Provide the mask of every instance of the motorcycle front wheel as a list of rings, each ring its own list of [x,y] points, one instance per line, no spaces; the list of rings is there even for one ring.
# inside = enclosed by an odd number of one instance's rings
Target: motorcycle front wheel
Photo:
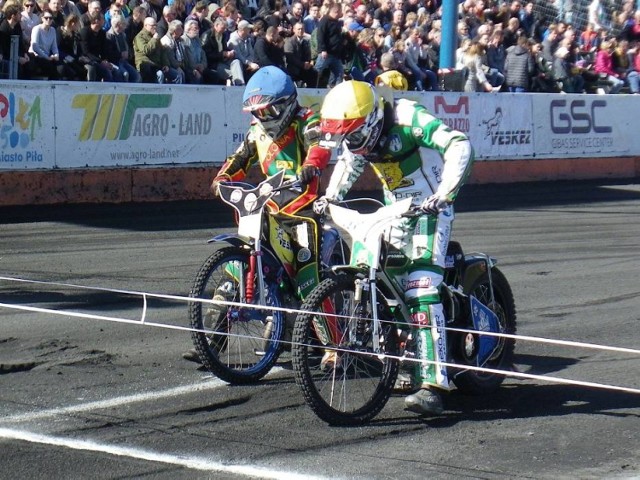
[[[192,341],[204,366],[219,378],[232,384],[254,383],[266,375],[276,362],[281,349],[285,323],[283,312],[270,310],[268,307],[281,307],[280,293],[277,285],[267,282],[265,292],[266,308],[257,308],[260,286],[256,275],[249,275],[250,252],[243,248],[225,247],[212,254],[204,263],[197,274],[190,296],[196,298],[215,301],[211,303],[193,301],[189,303],[189,311]],[[217,301],[233,302],[242,305],[223,305]]]
[[[398,356],[397,329],[392,321],[382,321],[378,335],[381,351],[373,352],[373,324],[371,313],[376,307],[381,312],[389,312],[382,299],[378,305],[371,305],[370,301],[358,302],[355,298],[355,275],[341,274],[322,281],[306,299],[296,320],[293,336],[292,359],[296,382],[301,388],[307,403],[318,417],[331,425],[358,425],[368,422],[380,412],[389,399],[398,371],[398,361],[385,355]]]

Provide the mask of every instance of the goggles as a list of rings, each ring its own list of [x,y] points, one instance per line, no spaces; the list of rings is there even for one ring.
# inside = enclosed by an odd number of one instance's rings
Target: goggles
[[[343,140],[350,150],[356,150],[362,148],[370,136],[363,133],[364,118],[341,120],[329,119],[322,119],[321,126],[322,136],[320,142],[320,146],[327,148],[337,148]]]
[[[344,140],[350,150],[360,149],[364,146],[367,141],[369,136],[363,134],[362,129],[348,134],[345,136]]]
[[[245,108],[245,110],[249,110],[252,115],[259,121],[264,122],[276,120],[280,119],[285,112],[286,112],[289,105],[289,97],[267,106],[260,108],[253,109]]]

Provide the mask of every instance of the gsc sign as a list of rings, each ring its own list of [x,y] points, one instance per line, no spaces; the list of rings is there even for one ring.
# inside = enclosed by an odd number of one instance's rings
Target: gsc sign
[[[586,100],[575,100],[568,102],[565,100],[553,100],[550,104],[550,111],[551,129],[553,133],[560,134],[569,134],[608,133],[612,133],[612,127],[598,122],[598,116],[603,114],[598,111],[606,107],[607,103],[605,100],[596,100],[590,101],[588,106]]]

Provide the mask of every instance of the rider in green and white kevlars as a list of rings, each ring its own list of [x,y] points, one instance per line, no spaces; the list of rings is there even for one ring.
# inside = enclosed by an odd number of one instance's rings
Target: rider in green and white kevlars
[[[393,225],[391,243],[402,250],[411,260],[404,285],[405,299],[410,310],[417,355],[413,383],[419,390],[405,398],[405,405],[411,411],[422,414],[440,414],[443,410],[441,391],[449,391],[447,368],[441,362],[447,362],[445,321],[439,288],[443,280],[446,254],[454,216],[453,203],[460,188],[469,174],[474,157],[473,149],[466,135],[449,127],[416,102],[405,99],[386,100],[376,88],[365,82],[347,81],[336,86],[325,97],[321,110],[321,147],[341,149],[325,197],[326,201],[339,201],[347,193],[369,162],[382,183],[386,204],[412,197],[426,214],[412,219],[400,219]],[[321,198],[316,207],[322,211],[326,205]]]

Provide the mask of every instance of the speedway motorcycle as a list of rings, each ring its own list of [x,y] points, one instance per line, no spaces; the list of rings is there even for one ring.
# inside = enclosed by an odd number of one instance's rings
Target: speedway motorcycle
[[[315,277],[296,275],[296,257],[291,243],[296,240],[308,243],[305,224],[292,225],[278,216],[278,206],[272,199],[286,189],[301,192],[301,186],[297,178],[284,182],[284,170],[255,185],[239,182],[221,182],[219,186],[220,198],[237,212],[238,222],[237,233],[216,235],[208,242],[223,246],[209,256],[197,273],[190,295],[200,300],[188,303],[192,341],[204,366],[219,378],[232,384],[243,384],[256,382],[267,374],[276,362],[284,347],[289,345],[295,315],[285,313],[299,306],[303,289]],[[323,229],[323,236],[321,257],[324,263],[343,263],[346,254],[336,229]],[[308,248],[302,253],[310,256]]]
[[[293,335],[292,358],[296,381],[301,388],[307,403],[318,417],[331,425],[356,425],[368,422],[380,412],[390,397],[402,362],[415,365],[416,330],[410,323],[409,309],[404,301],[402,285],[410,259],[387,241],[392,223],[399,218],[409,218],[423,214],[418,207],[413,207],[410,198],[366,214],[334,204],[328,204],[331,219],[336,226],[351,239],[351,257],[348,265],[332,267],[336,275],[324,279],[305,300],[297,317]],[[449,378],[462,393],[485,394],[498,388],[504,379],[502,375],[481,369],[508,370],[512,365],[515,341],[509,338],[487,335],[482,332],[514,334],[516,330],[516,315],[512,291],[506,278],[496,266],[496,260],[482,253],[464,254],[459,243],[450,241],[446,258],[446,268],[441,293],[446,319]]]

